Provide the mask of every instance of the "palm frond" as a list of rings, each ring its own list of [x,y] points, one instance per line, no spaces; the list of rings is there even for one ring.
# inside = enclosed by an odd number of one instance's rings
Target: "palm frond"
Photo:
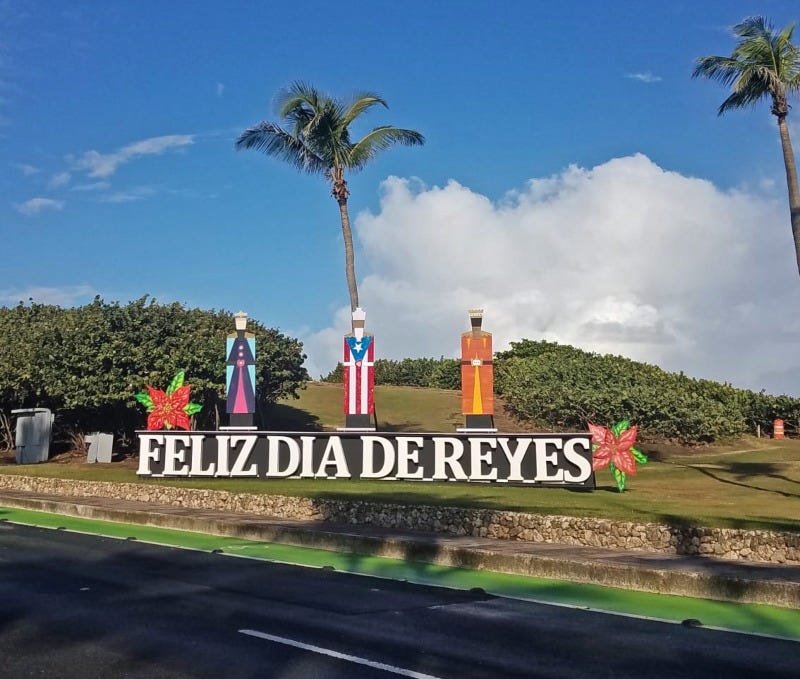
[[[771,94],[784,93],[785,85],[779,73],[767,66],[757,65],[748,70],[749,79],[758,84],[762,89],[766,89]]]
[[[743,20],[738,24],[733,27],[733,31],[736,36],[749,39],[764,36],[773,32],[773,27],[770,21],[762,16],[752,16]]]
[[[777,32],[768,20],[760,16],[752,16],[733,27],[734,34],[741,39],[737,44],[730,57],[714,56],[697,58],[692,77],[705,77],[732,88],[732,92],[719,107],[719,115],[729,110],[753,106],[761,100],[771,98],[773,102],[784,102],[777,110],[785,110],[785,99],[787,92],[797,91],[796,78],[800,70],[800,51],[791,41],[794,28],[792,24]],[[780,115],[776,110],[773,105],[773,113]]]
[[[347,167],[356,170],[360,169],[379,152],[387,149],[397,144],[408,145],[423,145],[425,140],[423,135],[417,131],[387,126],[383,126],[374,129],[353,145],[347,159]]]
[[[342,122],[343,126],[347,127],[360,115],[370,108],[377,105],[381,105],[388,109],[388,104],[381,97],[374,93],[364,92],[355,96],[351,102],[346,106],[342,116]]]
[[[786,89],[787,93],[791,93],[800,94],[800,69],[798,69],[798,72],[788,79],[786,85]]]
[[[737,60],[731,57],[717,56],[700,57],[696,61],[696,66],[691,77],[705,77],[719,82],[724,85],[729,86],[740,76],[743,69],[743,64]]]
[[[743,90],[731,93],[722,103],[718,109],[718,115],[722,115],[729,110],[740,109],[750,107],[754,107],[758,102],[762,100],[763,96],[759,90]]]
[[[276,98],[276,113],[282,119],[287,117],[291,111],[299,107],[306,107],[312,111],[320,108],[320,101],[325,98],[315,87],[303,81],[298,80],[292,83],[280,92]]]
[[[792,43],[792,37],[794,34],[794,30],[797,23],[793,22],[787,26],[782,30],[778,36],[778,41],[781,46],[793,48],[797,52],[797,48]]]
[[[388,105],[379,95],[371,92],[360,92],[345,103],[321,92],[306,82],[296,81],[282,91],[276,101],[280,119],[279,124],[264,121],[243,132],[234,144],[237,149],[254,149],[287,161],[301,171],[341,176],[343,169],[360,169],[378,152],[396,144],[412,145],[424,143],[424,138],[419,132],[388,126],[376,128],[355,144],[351,140],[349,125],[360,115],[371,107]]]
[[[264,121],[246,130],[236,139],[235,146],[236,150],[245,150],[254,149],[288,162],[299,170],[312,174],[325,172],[328,168],[328,164],[317,154],[302,141],[274,123]]]
[[[312,86],[301,81],[297,81],[281,92],[276,102],[276,108],[282,122],[297,137],[302,137],[315,127],[319,117],[331,100],[327,96],[322,94]]]
[[[339,103],[331,100],[318,114],[312,122],[305,128],[302,139],[317,155],[325,160],[329,167],[342,165],[341,159],[345,157],[351,146],[349,132],[341,123],[342,107]]]

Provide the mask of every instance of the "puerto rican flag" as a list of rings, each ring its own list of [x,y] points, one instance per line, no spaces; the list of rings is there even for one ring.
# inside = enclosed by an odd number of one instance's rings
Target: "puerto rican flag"
[[[345,336],[344,341],[344,360],[343,364],[344,396],[344,413],[350,415],[374,414],[374,336],[365,334],[360,340],[353,336]]]

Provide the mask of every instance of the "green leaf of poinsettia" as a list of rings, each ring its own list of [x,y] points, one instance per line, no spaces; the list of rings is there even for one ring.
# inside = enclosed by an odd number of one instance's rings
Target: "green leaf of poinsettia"
[[[616,423],[612,426],[611,430],[615,437],[619,437],[621,433],[625,431],[630,428],[630,421],[626,419]]]
[[[147,408],[147,411],[150,412],[154,408],[154,404],[149,394],[141,392],[134,395],[134,398]]]
[[[201,411],[203,406],[200,404],[194,403],[190,403],[185,406],[184,411],[187,415],[192,415],[197,413]]]
[[[178,389],[183,386],[185,373],[183,371],[179,371],[175,376],[169,386],[166,392],[169,397]]]
[[[625,488],[626,478],[626,474],[617,468],[613,463],[609,463],[609,468],[613,475],[618,488],[618,492],[623,492]]]
[[[638,463],[645,464],[648,462],[648,458],[642,451],[634,447],[630,447],[630,451]]]
[[[597,450],[600,446],[600,444],[593,443],[591,446],[591,451],[593,452]]]

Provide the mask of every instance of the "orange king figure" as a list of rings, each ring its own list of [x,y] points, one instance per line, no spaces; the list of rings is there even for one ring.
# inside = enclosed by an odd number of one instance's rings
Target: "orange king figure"
[[[494,401],[493,394],[493,367],[492,334],[481,329],[483,314],[483,309],[469,309],[469,316],[472,330],[461,335],[462,412],[465,416],[466,429],[494,429],[493,412]]]

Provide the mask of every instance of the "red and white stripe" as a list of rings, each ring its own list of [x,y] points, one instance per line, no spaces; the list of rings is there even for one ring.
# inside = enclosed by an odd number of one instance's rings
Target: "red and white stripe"
[[[346,337],[344,341],[344,360],[343,364],[344,370],[343,374],[344,384],[344,408],[345,414],[357,415],[362,414],[372,414],[374,410],[374,352],[375,340],[372,336],[367,352],[361,361],[356,361],[352,355]]]

